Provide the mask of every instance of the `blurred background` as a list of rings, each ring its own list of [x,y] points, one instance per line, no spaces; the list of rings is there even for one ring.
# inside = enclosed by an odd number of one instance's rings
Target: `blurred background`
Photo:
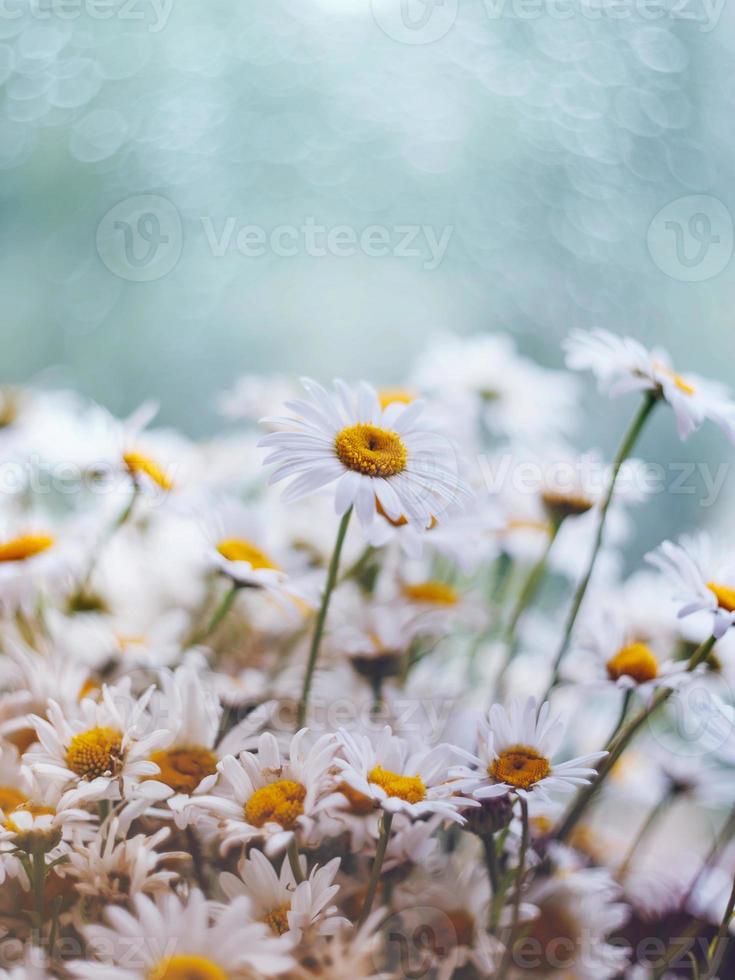
[[[160,421],[201,437],[221,425],[215,399],[243,373],[271,371],[399,382],[409,359],[438,331],[511,333],[522,352],[551,367],[561,364],[560,341],[573,326],[603,326],[667,346],[678,367],[729,381],[734,350],[733,157],[735,13],[723,0],[314,0],[244,4],[241,0],[3,0],[0,8],[2,380],[73,386],[122,414],[152,395],[161,401]],[[646,435],[642,455],[661,460],[729,460],[723,436],[710,426],[682,448],[662,412]],[[609,403],[590,392],[585,407],[585,445],[598,441],[609,453],[632,410],[632,402]],[[673,519],[685,523],[695,502],[682,495],[657,498],[640,549]]]

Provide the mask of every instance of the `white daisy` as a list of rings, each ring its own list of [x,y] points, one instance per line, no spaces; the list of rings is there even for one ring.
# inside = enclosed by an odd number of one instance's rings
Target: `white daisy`
[[[294,964],[288,953],[288,941],[273,934],[266,924],[253,921],[249,915],[249,901],[239,898],[217,916],[218,908],[204,898],[201,892],[193,890],[185,902],[173,894],[158,895],[155,901],[140,893],[133,898],[134,914],[114,905],[105,911],[109,926],[89,925],[83,931],[92,952],[104,961],[74,961],[67,965],[70,975],[81,980],[171,980],[195,977],[201,980],[242,980],[254,976],[272,976],[286,971]]]
[[[302,729],[292,737],[287,755],[283,756],[275,737],[267,731],[258,738],[257,755],[244,751],[237,757],[227,756],[216,766],[224,779],[226,795],[206,795],[192,799],[192,803],[216,823],[222,851],[257,840],[264,840],[266,852],[272,856],[285,850],[295,835],[300,842],[310,844],[316,829],[315,817],[321,809],[329,804],[329,791],[332,780],[329,772],[336,749],[336,739],[328,733],[312,743],[307,729]]]
[[[275,934],[287,937],[294,944],[300,942],[306,931],[312,936],[330,934],[349,924],[348,920],[337,915],[337,908],[332,903],[340,888],[333,883],[340,866],[340,858],[335,858],[322,867],[315,866],[306,877],[306,858],[300,858],[305,879],[297,884],[288,860],[284,858],[279,875],[262,852],[253,848],[249,858],[243,858],[238,867],[238,876],[225,872],[220,875],[220,884],[230,902],[244,895],[250,900],[252,917],[269,925]]]
[[[649,703],[654,693],[661,688],[676,688],[692,679],[692,673],[686,670],[686,661],[668,659],[664,660],[655,650],[652,645],[637,637],[613,614],[609,612],[587,620],[579,630],[579,640],[571,652],[564,670],[564,676],[568,681],[598,684],[605,686],[613,685],[623,690],[635,690],[645,703]]]
[[[731,399],[729,390],[723,385],[694,375],[682,376],[675,371],[666,352],[657,349],[649,350],[633,338],[620,336],[601,329],[591,331],[575,330],[565,342],[568,367],[578,370],[592,370],[597,377],[600,387],[614,397],[629,391],[650,391],[670,404],[675,414],[679,436],[684,439],[699,428],[705,418],[709,418],[719,425],[731,440],[735,442],[735,404]]]
[[[362,734],[352,734],[340,728],[341,752],[334,760],[341,773],[340,779],[356,794],[354,800],[372,801],[373,806],[392,814],[403,813],[413,819],[419,819],[434,813],[461,825],[466,821],[460,811],[474,804],[458,794],[458,787],[447,779],[455,748],[442,744],[430,749],[413,745],[406,739],[393,735],[390,726],[386,726],[382,731],[372,738]]]
[[[605,756],[607,752],[596,752],[557,764],[551,760],[563,738],[565,725],[559,716],[551,716],[549,702],[544,703],[537,712],[537,701],[531,697],[525,703],[514,701],[508,710],[498,703],[492,706],[487,719],[480,723],[478,756],[471,758],[476,769],[464,767],[454,770],[454,776],[459,777],[461,789],[480,800],[512,793],[525,797],[532,793],[547,797],[549,792],[570,791],[589,782],[596,772],[592,766]]]
[[[674,597],[679,605],[678,617],[682,618],[701,611],[707,611],[711,616],[711,632],[718,640],[735,622],[735,562],[729,557],[721,558],[716,555],[710,538],[704,532],[694,536],[683,536],[678,543],[666,541],[646,556],[646,560],[660,570],[671,581],[674,588]]]
[[[84,696],[73,714],[67,713],[54,701],[50,701],[46,719],[36,716],[30,716],[41,746],[26,753],[25,760],[33,771],[63,784],[67,789],[68,801],[79,803],[102,800],[128,799],[132,794],[145,794],[147,777],[158,775],[159,767],[149,760],[153,752],[163,747],[171,736],[165,729],[151,731],[147,708],[153,689],[149,689],[140,699],[132,696],[130,683],[126,680],[113,687],[103,685],[99,701]]]
[[[11,610],[19,608],[29,611],[41,593],[46,592],[56,597],[73,588],[75,575],[86,561],[86,547],[90,540],[91,525],[89,521],[50,522],[47,517],[38,516],[6,519],[0,523],[0,607]]]
[[[408,405],[393,401],[383,410],[373,388],[363,382],[353,391],[341,381],[336,381],[333,395],[314,382],[304,378],[303,383],[310,399],[286,403],[297,417],[266,419],[267,424],[281,424],[286,430],[266,435],[259,444],[272,450],[264,462],[277,464],[271,483],[295,476],[282,499],[292,501],[335,482],[335,506],[338,514],[344,514],[353,504],[361,525],[368,528],[376,518],[378,507],[393,520],[404,518],[419,527],[427,528],[434,518],[459,501],[468,492],[458,475],[456,461],[447,440],[418,422],[424,403],[416,401]]]

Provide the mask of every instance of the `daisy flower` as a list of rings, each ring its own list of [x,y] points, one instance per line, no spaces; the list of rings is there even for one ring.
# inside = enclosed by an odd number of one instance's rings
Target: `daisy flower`
[[[551,760],[564,736],[564,725],[560,717],[551,715],[549,702],[545,702],[537,713],[537,701],[530,697],[525,704],[515,700],[508,710],[498,703],[492,706],[487,719],[480,724],[478,756],[471,758],[476,769],[461,767],[454,770],[453,775],[459,778],[461,789],[480,800],[513,793],[526,798],[532,793],[547,798],[551,791],[570,791],[589,782],[596,770],[592,767],[605,756],[607,752],[597,752],[575,758],[563,763],[554,764]]]
[[[692,679],[692,672],[687,672],[685,661],[660,658],[652,645],[630,633],[626,624],[613,615],[608,613],[590,619],[582,628],[576,659],[573,650],[567,668],[568,680],[578,682],[588,680],[592,683],[607,686],[611,684],[623,690],[635,690],[645,703],[649,703],[654,693],[661,687],[674,689]],[[585,669],[592,666],[591,677]]]
[[[156,896],[155,902],[141,893],[133,897],[133,913],[112,905],[105,913],[109,926],[91,925],[84,927],[83,932],[91,951],[104,958],[104,962],[76,961],[67,964],[70,975],[81,980],[181,980],[192,977],[208,980],[242,980],[254,976],[272,976],[286,971],[294,964],[288,953],[288,940],[273,935],[267,924],[253,921],[249,915],[249,902],[243,898],[237,899],[218,915],[216,906],[206,900],[200,891],[193,890],[185,902],[172,893]]]
[[[541,976],[558,971],[577,980],[612,980],[624,971],[631,957],[627,945],[609,942],[612,935],[624,926],[630,915],[628,907],[620,902],[621,891],[606,869],[581,869],[541,879],[530,888],[526,896],[528,902],[536,911],[524,925],[524,937],[519,944],[519,955],[531,955]]]
[[[393,735],[390,725],[386,727],[372,739],[366,735],[350,733],[340,728],[341,751],[334,761],[340,772],[340,778],[348,788],[344,792],[348,799],[371,801],[374,808],[379,808],[391,814],[402,813],[414,820],[435,814],[459,824],[465,824],[465,818],[459,811],[475,804],[458,794],[458,786],[449,781],[448,774],[453,754],[458,751],[449,745],[442,744],[430,749],[414,746],[406,739]]]
[[[137,700],[131,693],[130,682],[125,682],[113,687],[103,685],[99,701],[89,697],[82,698],[74,713],[64,712],[57,702],[50,700],[46,719],[36,716],[30,716],[41,746],[26,753],[25,760],[33,771],[62,783],[68,790],[68,801],[77,803],[128,798],[134,794],[145,794],[145,778],[159,774],[159,767],[150,760],[152,753],[165,745],[171,734],[164,729],[151,731],[147,710],[153,687]]]
[[[677,615],[680,619],[705,610],[711,617],[711,633],[719,640],[735,622],[735,561],[716,557],[710,537],[703,532],[695,536],[683,536],[678,543],[666,541],[646,556],[646,560],[670,579],[674,588],[674,596],[679,606]]]
[[[731,441],[735,441],[735,406],[726,387],[718,383],[692,375],[682,376],[675,371],[666,352],[658,349],[649,350],[633,338],[620,336],[601,329],[591,331],[575,330],[565,342],[568,367],[578,370],[591,370],[597,377],[601,390],[608,392],[612,397],[631,391],[650,391],[667,402],[673,409],[680,438],[684,440],[708,418],[721,427]]]
[[[337,915],[337,907],[331,903],[340,888],[333,883],[340,866],[340,858],[334,858],[322,867],[315,866],[300,884],[296,883],[288,859],[284,859],[279,874],[261,851],[253,849],[249,858],[241,859],[237,876],[226,871],[220,875],[220,884],[229,902],[246,895],[251,904],[251,915],[255,920],[267,923],[275,934],[287,937],[294,944],[300,942],[304,933],[314,930],[314,934],[330,934],[349,924],[348,920]],[[301,857],[302,871],[306,873],[306,859]]]
[[[335,507],[338,514],[344,514],[353,504],[362,527],[370,527],[380,510],[394,520],[404,519],[420,528],[427,528],[434,518],[459,501],[468,491],[458,476],[456,461],[448,441],[418,421],[424,405],[417,400],[408,405],[394,401],[383,409],[373,388],[363,382],[354,391],[341,381],[335,381],[333,395],[308,378],[302,381],[310,399],[285,403],[296,417],[265,419],[266,424],[280,424],[286,430],[267,434],[259,444],[272,450],[264,462],[277,464],[270,482],[296,477],[282,496],[284,500],[295,500],[335,482]]]
[[[315,818],[321,809],[329,804],[330,770],[336,748],[335,737],[326,733],[310,745],[308,729],[302,729],[291,738],[288,753],[284,758],[274,735],[266,731],[258,738],[257,755],[243,750],[238,757],[227,756],[216,766],[226,785],[227,795],[208,795],[192,798],[192,803],[216,823],[223,853],[236,846],[264,839],[266,852],[271,856],[283,852],[295,836],[309,843],[316,829]]]

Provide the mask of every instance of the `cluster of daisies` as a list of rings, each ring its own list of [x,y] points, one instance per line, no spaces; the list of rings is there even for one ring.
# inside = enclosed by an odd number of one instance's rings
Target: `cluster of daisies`
[[[631,575],[622,558],[646,498],[645,461],[633,457],[651,417],[687,438],[709,419],[735,442],[735,403],[721,385],[675,370],[665,353],[604,331],[576,332],[565,343],[568,372],[546,370],[521,357],[506,336],[440,337],[416,360],[401,389],[247,376],[221,398],[224,433],[202,444],[155,425],[151,404],[124,421],[72,394],[37,387],[0,392],[0,978],[150,980],[473,978],[588,980],[734,976],[735,956],[728,943],[735,898],[735,715],[735,561],[711,529],[661,543]],[[591,372],[625,419],[615,459],[577,443],[584,379],[576,372]]]

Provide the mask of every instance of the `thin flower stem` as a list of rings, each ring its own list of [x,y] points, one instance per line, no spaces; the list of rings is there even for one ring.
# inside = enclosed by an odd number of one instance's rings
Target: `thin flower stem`
[[[602,762],[596,778],[580,790],[574,803],[555,834],[555,838],[562,841],[566,839],[574,828],[582,814],[620,757],[639,730],[661,705],[665,703],[673,693],[672,688],[661,688],[649,705],[641,709],[628,723],[610,744],[609,754]],[[708,656],[716,641],[715,637],[711,636],[698,647],[692,655],[686,668],[688,672],[694,671]]]
[[[683,913],[686,909],[689,901],[706,870],[712,865],[721,849],[728,843],[735,832],[735,806],[725,821],[720,831],[716,835],[708,852],[702,863],[681,900],[679,906]]]
[[[76,592],[76,597],[82,599],[88,594],[92,578],[96,570],[100,554],[103,549],[122,527],[128,523],[132,516],[140,494],[139,484],[135,481],[130,499],[117,517],[104,534],[99,542],[94,554],[91,559],[83,579]]]
[[[628,688],[625,692],[622,701],[620,714],[617,723],[605,745],[605,749],[609,751],[611,746],[620,732],[624,723],[625,719],[627,715],[633,692],[633,688]]]
[[[735,911],[735,880],[734,880],[727,906],[717,933],[710,947],[706,972],[702,975],[702,980],[713,980],[717,973],[724,957],[727,945],[727,939],[729,932],[729,927]]]
[[[613,462],[609,485],[601,507],[596,534],[592,551],[586,570],[578,586],[567,618],[563,635],[555,659],[550,683],[542,702],[546,700],[559,681],[561,664],[569,646],[573,629],[593,573],[602,543],[607,516],[621,467],[632,451],[647,420],[658,400],[658,395],[654,392],[647,392],[641,405],[624,436]]]
[[[34,898],[35,924],[37,932],[39,946],[41,939],[45,915],[45,881],[46,873],[45,850],[41,849],[34,849],[31,855],[32,886]]]
[[[521,588],[505,629],[505,638],[509,647],[513,648],[516,629],[521,617],[534,598],[543,579],[549,554],[556,538],[562,522],[554,522],[551,527],[546,545],[540,557],[530,570]]]
[[[650,811],[633,840],[624,859],[619,866],[616,876],[620,883],[626,878],[635,855],[657,821],[669,807],[673,800],[672,792],[667,792]]]
[[[297,729],[302,728],[306,720],[309,696],[330,600],[337,578],[340,556],[352,510],[351,506],[343,516],[340,523],[334,548],[329,566],[327,580],[320,607],[318,612],[303,683],[302,693],[297,712]]]
[[[228,614],[241,587],[239,583],[233,582],[231,586],[227,591],[208,622],[206,626],[191,638],[188,645],[195,645],[202,642],[211,635]]]
[[[494,931],[496,924],[496,917],[499,892],[499,873],[497,857],[494,838],[492,834],[482,837],[485,857],[485,862],[488,874],[491,895],[488,910],[488,927],[490,931]]]
[[[380,835],[367,892],[361,913],[357,925],[358,930],[367,919],[372,909],[390,836],[393,814],[383,811],[380,826]]]
[[[292,837],[288,847],[287,854],[291,870],[295,881],[297,885],[302,883],[305,879],[300,862],[300,856],[295,837]]]
[[[513,957],[513,948],[518,929],[523,883],[526,870],[526,862],[530,835],[529,828],[528,805],[525,798],[519,796],[519,801],[521,812],[522,832],[515,883],[510,931],[504,954],[498,972],[498,980],[503,980],[507,973]]]

